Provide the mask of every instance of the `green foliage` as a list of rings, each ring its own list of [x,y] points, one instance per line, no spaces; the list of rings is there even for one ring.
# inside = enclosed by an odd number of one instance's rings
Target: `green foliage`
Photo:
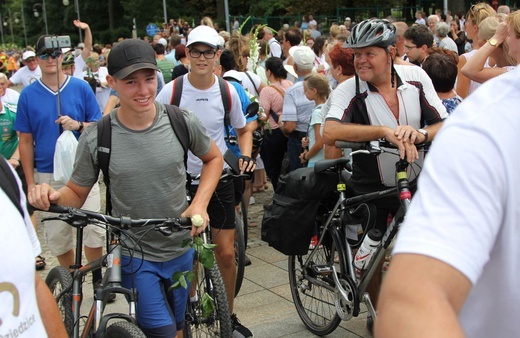
[[[205,244],[199,236],[194,238],[188,238],[183,241],[182,247],[190,246],[191,248],[195,250],[195,259],[202,263],[206,269],[210,269],[214,266],[215,258],[213,250],[216,246],[216,244]],[[186,271],[178,272],[180,271],[173,273],[172,279],[173,283],[169,290],[174,290],[182,287],[186,289],[188,288],[188,283],[192,282],[194,278],[194,273],[190,271]],[[203,315],[208,316],[213,311],[215,307],[213,298],[206,293],[205,292],[201,300],[201,304],[203,309]]]
[[[203,310],[203,316],[206,317],[210,315],[215,309],[214,299],[209,295],[209,294],[205,293],[202,298],[201,303]]]

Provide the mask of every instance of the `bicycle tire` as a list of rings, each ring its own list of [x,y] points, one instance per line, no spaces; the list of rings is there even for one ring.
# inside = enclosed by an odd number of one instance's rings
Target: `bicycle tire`
[[[211,269],[203,268],[202,264],[196,262],[196,266],[201,267],[196,272],[196,279],[193,281],[197,283],[196,291],[199,302],[192,302],[188,299],[185,325],[183,332],[183,337],[232,337],[232,333],[233,329],[230,315],[230,311],[225,286],[219,269],[216,263]],[[201,301],[205,292],[213,298],[215,306],[213,310],[208,316],[204,316]]]
[[[72,289],[64,294],[60,299],[57,299],[58,295],[64,290],[71,287],[73,280],[70,272],[65,268],[61,266],[56,266],[49,271],[45,281],[57,303],[58,307],[68,335],[71,336],[74,329],[74,317],[72,309]]]
[[[333,264],[341,276],[345,273],[345,257],[339,235],[335,229],[328,231],[321,245],[309,250],[309,254],[314,251],[314,256],[307,268],[302,267],[308,255],[302,256],[288,256],[289,280],[293,301],[299,316],[308,330],[317,335],[326,335],[332,332],[337,328],[341,321],[335,306],[335,284],[331,270]],[[328,269],[329,273],[320,273],[314,268],[318,266],[323,267]]]
[[[243,280],[245,271],[245,244],[244,229],[244,225],[238,212],[235,212],[236,232],[234,245],[235,253],[235,260],[237,268],[235,287],[235,291],[234,296],[237,297],[242,285]]]
[[[119,338],[123,337],[128,338],[146,338],[146,336],[139,328],[139,327],[132,323],[125,321],[117,321],[112,324],[108,326],[104,335],[105,338]]]

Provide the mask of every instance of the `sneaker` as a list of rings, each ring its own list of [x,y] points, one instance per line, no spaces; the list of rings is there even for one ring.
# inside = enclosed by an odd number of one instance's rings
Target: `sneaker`
[[[107,303],[111,303],[115,302],[116,296],[116,294],[114,293],[109,293],[107,299]],[[97,288],[101,287],[101,281],[98,281],[93,284],[94,293]]]
[[[251,331],[241,324],[236,315],[237,314],[233,314],[232,313],[231,318],[233,329],[233,337],[236,338],[246,338],[253,337],[253,335]]]
[[[309,246],[309,250],[311,250],[315,248],[318,243],[318,237],[319,236],[315,235],[311,238],[311,241]]]

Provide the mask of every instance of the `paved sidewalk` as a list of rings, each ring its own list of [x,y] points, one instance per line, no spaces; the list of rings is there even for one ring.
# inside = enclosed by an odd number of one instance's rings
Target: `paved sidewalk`
[[[242,323],[247,327],[251,329],[255,336],[261,338],[290,337],[316,337],[308,331],[300,319],[293,304],[288,280],[287,265],[287,257],[273,249],[260,239],[260,232],[263,204],[269,201],[272,193],[272,188],[265,192],[255,193],[256,203],[250,207],[250,219],[257,222],[257,226],[249,228],[249,240],[247,254],[252,261],[252,265],[245,268],[245,278],[240,292],[235,301],[235,312]],[[365,311],[359,317],[343,323],[328,337],[372,337],[365,327],[366,317]],[[40,224],[38,232],[39,237],[42,243],[43,255],[47,261],[47,268],[40,273],[44,279],[50,269],[57,264],[57,260],[49,252],[43,241],[42,227]],[[92,303],[91,286],[90,276],[88,276],[84,288],[85,299],[82,308],[83,313],[87,312]],[[119,296],[114,304],[108,305],[108,311],[112,309],[126,311],[126,304],[123,297]]]

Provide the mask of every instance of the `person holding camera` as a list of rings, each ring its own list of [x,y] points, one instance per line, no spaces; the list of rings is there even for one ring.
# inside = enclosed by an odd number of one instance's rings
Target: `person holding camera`
[[[66,75],[62,71],[62,63],[63,55],[60,49],[66,47],[63,43],[70,43],[70,39],[46,35],[39,38],[36,45],[36,56],[37,63],[42,72],[41,79],[24,88],[20,95],[14,129],[19,132],[19,147],[21,163],[27,182],[29,192],[34,189],[36,184],[46,183],[57,189],[63,186],[66,182],[55,181],[53,176],[55,147],[60,134],[65,130],[71,130],[78,137],[86,125],[97,121],[102,115],[93,92],[85,81]],[[46,241],[51,253],[57,257],[61,265],[67,268],[74,263],[74,258],[72,228],[64,222],[56,221],[50,221],[45,224]],[[101,256],[104,243],[104,236],[105,230],[94,226],[88,226],[85,232],[85,252],[87,259],[91,261]],[[96,185],[83,207],[88,210],[99,211],[100,207],[99,187]],[[102,280],[100,271],[94,275],[93,282]]]

